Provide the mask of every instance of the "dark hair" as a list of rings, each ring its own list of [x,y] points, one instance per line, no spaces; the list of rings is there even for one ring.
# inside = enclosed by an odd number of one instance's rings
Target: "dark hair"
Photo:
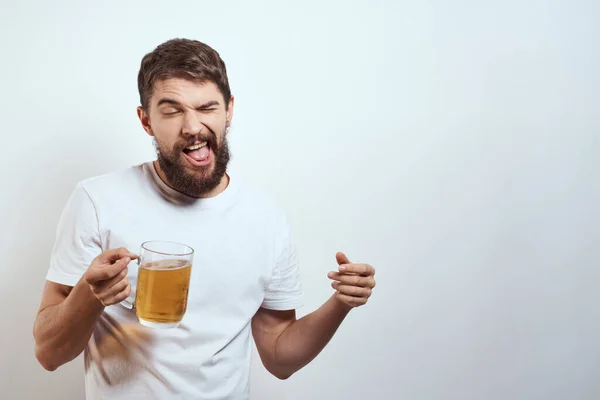
[[[231,94],[225,64],[218,53],[209,46],[196,40],[177,38],[165,42],[156,47],[153,51],[143,57],[138,75],[138,88],[142,107],[148,112],[149,101],[153,91],[154,85],[157,81],[172,78],[180,78],[203,81],[210,81],[216,84],[224,98],[226,109],[229,105]]]

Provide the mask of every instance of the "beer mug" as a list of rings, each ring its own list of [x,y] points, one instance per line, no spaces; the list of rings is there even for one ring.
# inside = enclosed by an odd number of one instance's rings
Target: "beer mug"
[[[142,243],[138,259],[138,271],[137,284],[134,303],[130,300],[125,300],[122,304],[128,308],[134,308],[139,322],[145,326],[155,328],[172,328],[178,326],[186,311],[194,250],[189,246],[175,242],[161,241],[150,241]]]

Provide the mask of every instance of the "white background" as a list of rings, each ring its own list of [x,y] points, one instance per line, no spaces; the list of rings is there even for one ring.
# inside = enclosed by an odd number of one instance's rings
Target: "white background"
[[[318,307],[332,292],[325,274],[335,267],[335,251],[344,250],[352,260],[372,263],[377,269],[378,286],[369,305],[352,313],[322,355],[288,381],[281,382],[268,375],[255,358],[252,380],[253,399],[512,399],[600,399],[599,225],[600,111],[599,3],[595,1],[442,1],[336,1],[266,2],[168,1],[38,2],[4,0],[0,12],[0,133],[1,137],[0,256],[0,386],[2,399],[83,399],[83,369],[81,358],[49,374],[35,362],[32,331],[59,214],[76,181],[153,158],[153,147],[136,119],[138,65],[144,54],[173,36],[196,38],[216,48],[227,63],[237,106],[230,138],[234,159],[231,170],[262,187],[284,202],[293,218],[308,301],[301,316]]]

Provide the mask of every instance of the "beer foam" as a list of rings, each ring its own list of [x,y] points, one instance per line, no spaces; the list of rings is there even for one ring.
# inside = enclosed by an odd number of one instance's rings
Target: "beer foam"
[[[146,262],[140,267],[147,270],[163,270],[180,269],[185,267],[190,266],[190,262],[186,260],[162,260],[158,261]]]

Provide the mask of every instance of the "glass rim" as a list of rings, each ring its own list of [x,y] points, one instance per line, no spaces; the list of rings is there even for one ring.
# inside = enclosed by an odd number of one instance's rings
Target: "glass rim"
[[[194,254],[194,249],[188,245],[178,242],[173,241],[155,240],[146,241],[141,244],[141,248],[147,251],[158,254],[170,256],[188,256]],[[182,246],[188,250],[185,252],[171,252],[157,251],[147,246],[153,243],[158,243],[173,244]]]

